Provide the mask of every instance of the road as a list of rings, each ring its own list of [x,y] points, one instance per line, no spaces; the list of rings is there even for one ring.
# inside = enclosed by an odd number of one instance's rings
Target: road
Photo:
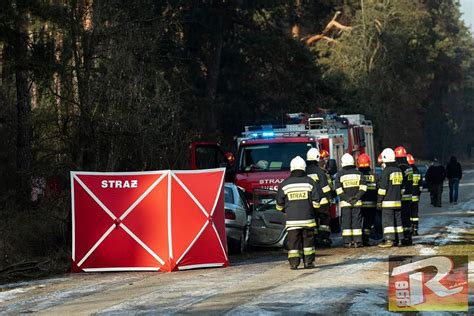
[[[0,285],[0,314],[34,313],[51,315],[82,314],[116,315],[127,314],[337,314],[345,313],[366,314],[391,314],[387,311],[388,255],[474,254],[474,170],[467,170],[460,189],[460,202],[457,206],[447,203],[447,190],[444,191],[444,204],[442,208],[431,207],[428,202],[429,196],[424,192],[420,203],[421,236],[414,238],[415,246],[386,249],[371,247],[359,249],[345,249],[340,247],[340,237],[335,237],[336,246],[329,249],[318,249],[317,254],[317,269],[290,271],[286,259],[286,252],[280,249],[254,249],[243,255],[230,257],[231,266],[227,268],[194,270],[172,273],[114,273],[68,274],[48,279]],[[470,256],[469,266],[470,274],[470,312],[474,314],[474,257]]]

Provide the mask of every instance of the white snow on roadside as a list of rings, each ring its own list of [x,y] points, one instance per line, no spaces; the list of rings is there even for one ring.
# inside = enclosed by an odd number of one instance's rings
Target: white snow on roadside
[[[436,255],[437,251],[435,249],[431,248],[424,247],[420,249],[419,252],[420,255]]]
[[[0,292],[0,303],[1,303],[14,298],[19,294],[24,293],[32,289],[33,288],[17,288],[12,290],[4,291]]]

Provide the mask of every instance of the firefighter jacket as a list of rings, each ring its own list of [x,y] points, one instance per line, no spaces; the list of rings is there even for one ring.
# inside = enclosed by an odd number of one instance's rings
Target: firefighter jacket
[[[319,188],[321,188],[321,192],[319,192],[321,197],[319,204],[322,206],[328,204],[331,198],[331,188],[328,182],[327,176],[324,170],[320,168],[317,162],[310,161],[307,165],[306,171],[309,177],[313,179],[317,183]]]
[[[359,170],[363,175],[365,179],[367,187],[367,191],[362,197],[362,207],[365,208],[375,208],[377,203],[377,176],[369,169],[371,168],[360,168]]]
[[[335,183],[336,194],[340,197],[340,207],[362,207],[362,202],[361,197],[366,193],[367,189],[365,178],[362,173],[355,168],[355,166],[347,166],[338,172],[336,176]]]
[[[421,190],[420,186],[422,177],[421,174],[416,166],[417,165],[412,165],[413,172],[413,176],[412,195],[412,202],[419,202]]]
[[[399,168],[400,168],[403,174],[402,193],[402,201],[411,201],[412,199],[413,176],[413,170],[410,166],[403,162],[399,164]]]
[[[396,209],[401,208],[401,195],[403,179],[403,174],[400,168],[394,163],[387,163],[380,176],[378,183],[378,197],[377,201],[379,205],[383,208],[387,208]]]
[[[278,190],[276,201],[276,206],[277,210],[286,212],[286,228],[289,230],[302,228],[315,227],[316,225],[313,208],[318,208],[321,197],[318,193],[318,185],[315,181],[308,177],[304,171],[297,170],[291,172],[291,175],[280,184]]]

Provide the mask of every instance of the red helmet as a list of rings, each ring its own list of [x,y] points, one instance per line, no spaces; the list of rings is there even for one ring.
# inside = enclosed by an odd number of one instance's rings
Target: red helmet
[[[370,158],[367,154],[363,153],[359,155],[357,160],[357,164],[359,168],[370,167],[370,162],[371,164]]]
[[[320,152],[320,159],[330,158],[329,157],[329,152],[327,150],[323,149],[321,149]]]
[[[398,158],[402,158],[407,157],[407,153],[406,149],[402,146],[398,146],[394,151],[395,151],[395,157]]]
[[[415,164],[415,160],[413,156],[411,154],[407,154],[407,160],[409,164],[409,165],[413,165]]]
[[[379,155],[377,159],[378,164],[381,165],[383,163],[382,154],[379,154]]]

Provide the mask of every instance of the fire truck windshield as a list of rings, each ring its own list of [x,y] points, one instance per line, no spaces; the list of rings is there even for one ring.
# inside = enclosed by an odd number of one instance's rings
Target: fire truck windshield
[[[290,163],[293,158],[298,155],[305,159],[307,151],[312,147],[313,147],[311,143],[306,143],[291,142],[287,143],[273,143],[249,145],[245,145],[240,147],[239,172],[253,172],[276,171],[290,170]]]

